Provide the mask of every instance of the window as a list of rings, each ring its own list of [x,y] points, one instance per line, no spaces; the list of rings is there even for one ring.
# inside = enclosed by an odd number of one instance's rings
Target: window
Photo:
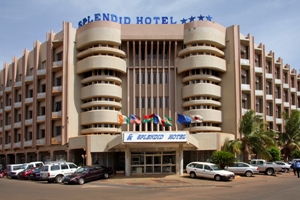
[[[148,81],[147,79],[149,85],[150,83],[151,85],[151,73],[149,72],[147,73],[148,77]]]
[[[167,97],[165,97],[165,108],[169,108],[169,98]]]
[[[136,108],[139,108],[139,98],[137,96],[135,100],[136,106]]]
[[[73,164],[69,164],[69,168],[72,169],[76,169],[77,167],[77,166]]]
[[[53,165],[55,166],[51,166],[50,170],[51,168],[51,171],[55,171],[60,170],[60,167],[57,165]]]
[[[62,166],[61,164],[61,169],[64,170],[65,169],[69,169],[67,164],[63,164]]]
[[[136,84],[139,84],[139,73],[136,73]]]

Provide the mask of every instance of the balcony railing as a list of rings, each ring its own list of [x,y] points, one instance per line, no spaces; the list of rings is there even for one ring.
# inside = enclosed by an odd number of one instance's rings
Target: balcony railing
[[[62,142],[62,135],[60,135],[58,136],[52,137],[51,140],[51,144],[61,144]]]
[[[26,119],[25,121],[25,125],[32,125],[33,120],[31,119]]]
[[[40,138],[42,139],[37,139],[36,141],[36,145],[40,146],[45,145],[45,138]]]
[[[59,112],[52,112],[52,119],[61,118],[62,116],[62,111],[57,111]]]
[[[37,116],[37,122],[44,122],[45,120],[45,115],[41,116]]]
[[[46,95],[46,93],[38,93],[37,95],[37,99],[45,99]]]
[[[25,82],[32,82],[33,80],[33,76],[31,74],[30,76],[26,76],[25,78]]]
[[[289,88],[289,84],[285,83],[283,84],[283,88],[288,89]]]
[[[5,144],[4,147],[4,149],[10,149],[11,148],[11,144],[9,143],[10,144]]]
[[[29,141],[24,141],[24,146],[27,147],[31,147],[33,144],[32,140],[27,140]]]
[[[16,148],[21,148],[21,142],[17,142],[13,144],[13,147]]]
[[[41,69],[37,70],[37,76],[45,76],[46,74],[46,69]]]
[[[247,59],[240,59],[241,66],[242,65],[250,65],[250,61]]]
[[[25,104],[29,104],[33,102],[33,98],[31,96],[30,98],[26,98],[25,100]]]
[[[15,89],[16,88],[18,88],[22,86],[22,82],[20,81],[16,82],[14,84]]]
[[[20,128],[21,126],[21,122],[18,122],[14,123],[14,128]]]
[[[15,102],[14,104],[14,108],[20,108],[22,104],[21,102]]]
[[[255,67],[255,72],[258,73],[262,73],[262,71],[263,71],[261,67]]]
[[[272,79],[273,78],[273,74],[269,73],[266,73],[265,75],[266,79]]]
[[[280,118],[276,118],[276,123],[278,124],[282,124],[282,119]]]
[[[255,95],[258,96],[263,96],[263,90],[255,90]]]
[[[282,83],[281,79],[275,79],[275,84],[282,84]]]

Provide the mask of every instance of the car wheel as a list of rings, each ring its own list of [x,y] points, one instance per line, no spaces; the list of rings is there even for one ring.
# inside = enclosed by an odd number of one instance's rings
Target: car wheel
[[[251,177],[252,176],[252,172],[250,171],[246,171],[245,174],[246,177]]]
[[[220,181],[221,180],[221,176],[219,175],[217,175],[213,178],[217,181]]]
[[[289,169],[285,168],[283,170],[284,173],[288,173],[289,171]]]
[[[266,170],[266,174],[269,175],[269,176],[274,174],[274,170],[270,168]]]
[[[196,178],[196,176],[195,172],[191,172],[190,175],[191,178]]]
[[[103,177],[106,179],[109,178],[109,174],[108,173],[104,173]]]
[[[57,175],[55,179],[56,183],[61,183],[62,181],[63,176],[59,175],[58,176]]]
[[[85,181],[84,180],[83,178],[80,178],[78,181],[79,184],[82,185],[83,185]]]

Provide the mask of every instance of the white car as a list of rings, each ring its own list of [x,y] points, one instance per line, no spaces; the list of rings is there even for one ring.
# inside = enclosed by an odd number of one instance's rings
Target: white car
[[[218,166],[212,163],[202,162],[192,162],[188,164],[187,163],[186,170],[187,172],[190,176],[192,178],[200,177],[213,179],[217,181],[224,180],[228,180],[233,179],[235,178],[235,174],[232,172],[225,170],[223,170]]]
[[[250,164],[243,162],[235,162],[233,166],[224,167],[226,168],[225,169],[232,172],[236,174],[243,175],[247,177],[251,177],[254,174],[258,174],[259,172],[258,167],[250,165]]]
[[[64,176],[72,174],[72,173],[78,169],[77,165],[71,162],[61,161],[55,161],[51,162],[48,162],[42,167],[40,172],[41,180],[47,181],[50,183],[54,182],[55,181],[57,183],[61,183]]]
[[[278,165],[280,165],[282,169],[282,172],[288,173],[290,169],[291,165],[282,161],[276,161],[275,163]]]

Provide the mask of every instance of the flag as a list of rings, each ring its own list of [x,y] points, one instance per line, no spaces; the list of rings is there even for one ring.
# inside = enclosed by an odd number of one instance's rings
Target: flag
[[[150,114],[152,115],[144,115],[144,118],[143,123],[147,123],[153,121],[154,119],[155,114]]]
[[[156,114],[154,116],[154,123],[157,124],[162,124],[162,120],[160,116]],[[164,125],[163,124],[163,126],[164,126]]]
[[[134,123],[139,124],[141,123],[140,119],[141,118],[132,114],[130,114],[130,123]]]
[[[164,126],[172,126],[171,121],[173,120],[169,117],[167,116],[166,115],[164,120],[162,120],[164,124]]]
[[[127,117],[127,116],[120,114],[118,114],[118,124],[129,124],[130,122],[130,118]]]
[[[177,114],[178,118],[177,119],[177,123],[189,125],[188,124],[192,123],[191,122],[191,118],[187,116],[181,114]]]
[[[190,122],[193,123],[201,123],[203,121],[203,117],[199,115],[190,115],[192,121]]]

